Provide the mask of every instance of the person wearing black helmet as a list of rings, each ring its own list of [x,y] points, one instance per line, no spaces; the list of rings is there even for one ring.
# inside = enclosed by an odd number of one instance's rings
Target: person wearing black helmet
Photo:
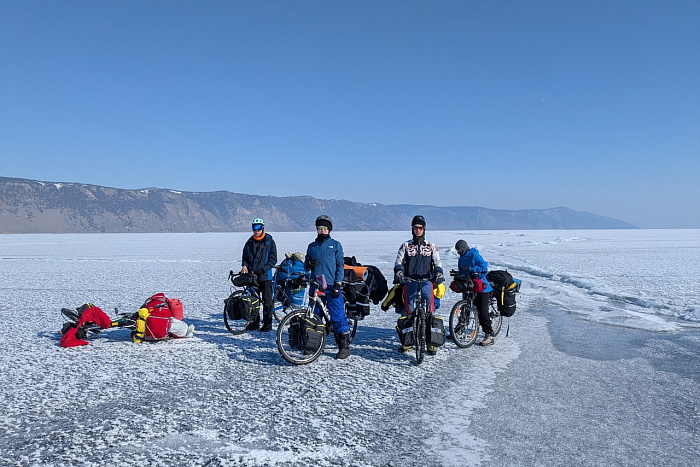
[[[272,270],[277,261],[277,254],[276,245],[271,235],[266,233],[264,220],[258,217],[252,221],[253,234],[246,242],[243,249],[241,273],[253,273],[257,278],[257,286],[254,286],[262,300],[263,310],[263,324],[261,329],[259,313],[255,320],[248,325],[248,331],[260,329],[263,333],[272,330],[273,286],[273,274]]]
[[[329,237],[333,227],[332,220],[327,215],[320,215],[315,222],[317,233],[316,240],[308,245],[305,262],[306,269],[311,271],[311,277],[316,278],[323,276],[327,285],[325,291],[325,300],[327,305],[336,342],[339,350],[335,358],[344,359],[350,355],[349,351],[350,329],[344,309],[344,300],[341,285],[344,275],[344,256],[342,246],[338,241]]]
[[[493,331],[489,311],[489,305],[490,295],[493,289],[486,278],[488,271],[488,264],[474,247],[470,248],[465,240],[461,239],[455,245],[455,249],[460,256],[458,262],[458,272],[465,276],[472,278],[473,284],[473,290],[477,293],[474,300],[477,310],[479,323],[485,336],[479,345],[486,346],[494,344]]]
[[[404,305],[406,314],[412,314],[413,302],[419,292],[429,304],[429,312],[432,316],[435,306],[433,292],[433,288],[445,281],[441,260],[437,246],[425,239],[425,232],[426,222],[424,217],[418,214],[412,218],[412,238],[401,244],[396,259],[394,269],[395,274],[394,283],[399,284],[404,283],[407,277],[415,280],[420,279],[428,279],[432,281],[424,284],[420,292],[417,283],[409,282],[404,285]],[[428,355],[435,355],[437,351],[436,346],[428,345]],[[412,347],[400,346],[398,350],[401,354]]]

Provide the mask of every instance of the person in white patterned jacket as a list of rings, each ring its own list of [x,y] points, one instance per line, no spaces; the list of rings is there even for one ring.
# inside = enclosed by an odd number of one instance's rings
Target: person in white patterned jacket
[[[435,307],[433,289],[439,284],[445,281],[442,264],[437,246],[425,239],[425,232],[426,222],[424,216],[417,215],[412,218],[412,239],[403,242],[399,248],[394,267],[394,284],[404,283],[408,277],[415,280],[426,279],[431,280],[423,285],[420,292],[429,304],[429,312],[432,316]],[[414,300],[419,292],[417,282],[405,282],[403,289],[403,299],[405,314],[411,314]],[[435,355],[438,349],[432,345],[428,347],[428,355]],[[398,350],[402,353],[412,348],[407,346],[400,346]]]

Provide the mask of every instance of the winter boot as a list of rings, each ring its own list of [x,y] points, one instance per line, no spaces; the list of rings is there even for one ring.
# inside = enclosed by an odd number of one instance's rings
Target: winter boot
[[[494,340],[491,334],[486,334],[484,338],[480,343],[481,346],[488,346],[494,344]]]
[[[339,349],[336,355],[336,359],[344,359],[348,358],[350,354],[349,349],[349,342],[350,338],[349,334],[343,334],[341,335],[335,334]]]

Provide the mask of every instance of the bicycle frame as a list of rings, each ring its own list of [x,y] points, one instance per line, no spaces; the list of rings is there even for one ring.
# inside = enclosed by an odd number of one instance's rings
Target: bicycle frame
[[[415,279],[407,278],[405,283],[417,283],[417,294],[413,302],[413,329],[415,342],[414,346],[417,364],[421,364],[427,350],[427,344],[426,329],[429,325],[428,320],[429,313],[428,308],[428,301],[423,295],[422,291],[424,284],[432,282],[427,279]],[[432,284],[430,289],[432,294]]]

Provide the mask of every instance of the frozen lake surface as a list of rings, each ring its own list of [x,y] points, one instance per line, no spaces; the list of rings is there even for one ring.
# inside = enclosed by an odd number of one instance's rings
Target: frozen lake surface
[[[396,353],[395,314],[373,306],[371,315],[361,323],[348,361],[334,361],[335,346],[330,346],[318,362],[302,367],[289,366],[276,351],[273,333],[235,337],[226,332],[221,319],[229,269],[238,270],[245,234],[160,234],[0,235],[0,312],[7,327],[0,337],[0,465],[171,465],[448,465],[693,465],[700,454],[700,285],[700,230],[628,230],[622,231],[498,231],[428,232],[428,238],[439,245],[445,271],[456,267],[457,256],[452,247],[460,237],[477,247],[493,269],[506,269],[524,282],[507,339],[503,330],[493,347],[460,349],[449,342],[421,366]],[[114,307],[136,311],[145,298],[158,291],[182,299],[186,321],[196,325],[195,339],[133,345],[126,330],[111,330],[90,338],[90,346],[71,349],[59,348],[60,309],[91,301],[110,314]],[[379,267],[390,280],[397,248],[410,232],[333,232],[348,256]],[[305,250],[314,233],[272,233],[281,252]],[[457,296],[448,292],[438,313],[445,318]]]

